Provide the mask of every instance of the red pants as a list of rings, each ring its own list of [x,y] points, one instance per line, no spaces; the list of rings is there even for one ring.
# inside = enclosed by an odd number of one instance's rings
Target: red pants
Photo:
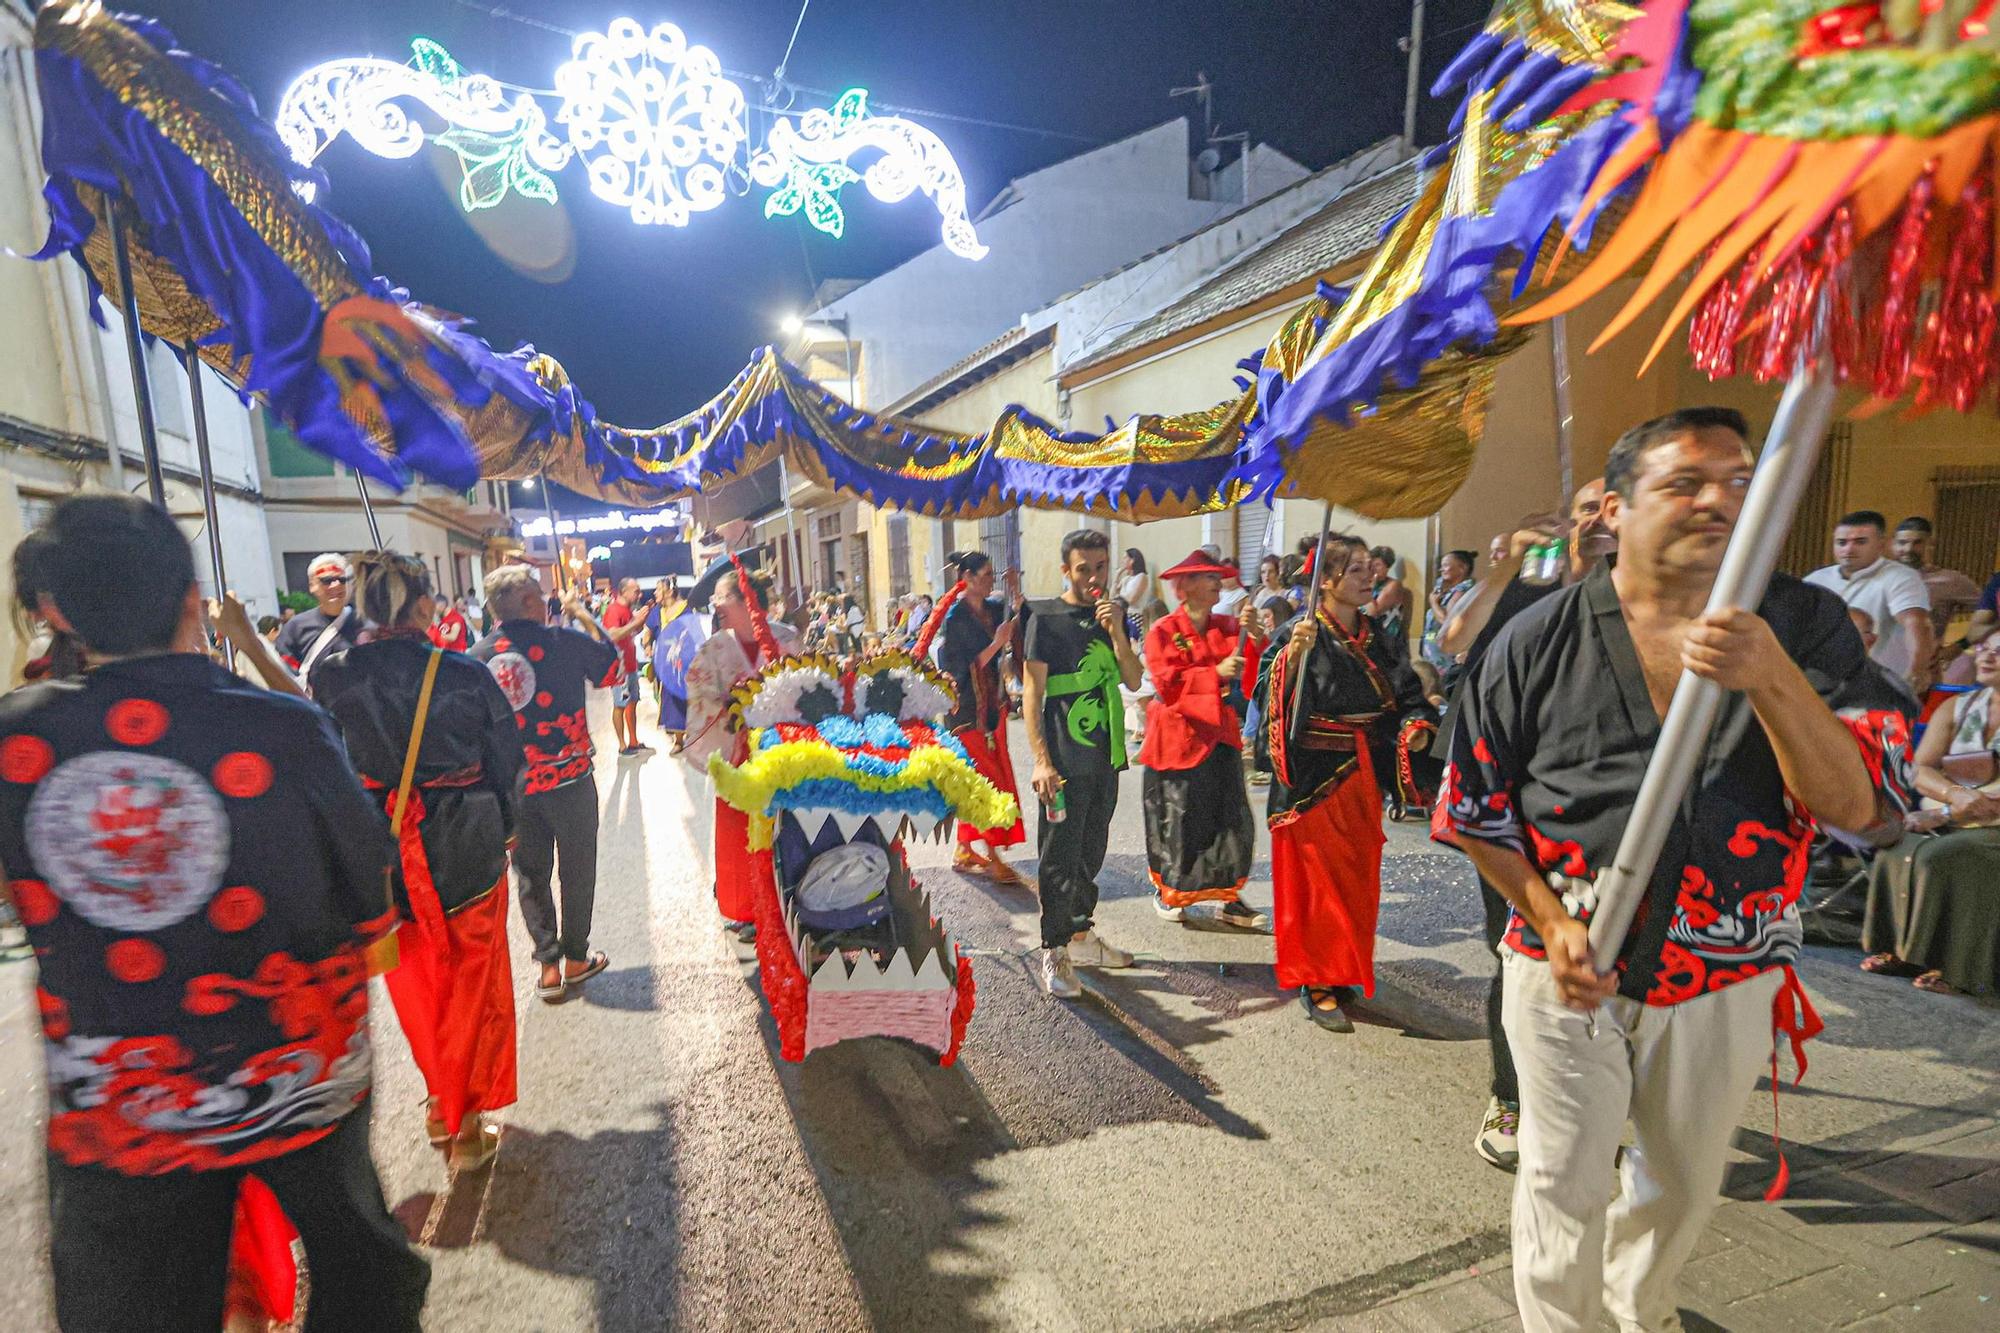
[[[507,882],[504,877],[484,898],[445,918],[442,939],[420,920],[406,922],[398,929],[399,964],[383,978],[413,1055],[446,1128],[456,1135],[468,1113],[498,1110],[516,1101],[516,1032],[507,936]]]
[[[1001,728],[989,733],[974,727],[965,727],[955,733],[975,769],[1001,791],[1016,798],[1017,814],[1011,826],[983,830],[974,828],[962,820],[957,823],[957,839],[960,847],[968,847],[975,842],[982,841],[992,848],[1017,845],[1025,841],[1024,825],[1019,814],[1020,801],[1007,744],[1004,720]]]
[[[1380,869],[1384,840],[1379,791],[1365,745],[1358,751],[1359,766],[1331,793],[1302,815],[1272,828],[1273,913],[1277,982],[1282,988],[1356,986],[1369,996],[1373,993],[1373,955],[1380,898]]]

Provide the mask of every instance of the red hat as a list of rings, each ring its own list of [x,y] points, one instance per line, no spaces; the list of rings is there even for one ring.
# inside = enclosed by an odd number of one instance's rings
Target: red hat
[[[1197,549],[1177,565],[1162,572],[1159,577],[1163,580],[1170,580],[1185,576],[1200,574],[1214,574],[1227,578],[1238,577],[1237,567],[1210,557],[1205,551]]]

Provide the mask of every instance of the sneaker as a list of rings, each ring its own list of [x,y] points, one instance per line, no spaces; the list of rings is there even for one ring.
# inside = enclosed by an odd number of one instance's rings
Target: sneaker
[[[1517,1140],[1519,1113],[1518,1104],[1492,1097],[1489,1101],[1483,1125],[1475,1140],[1475,1150],[1481,1158],[1493,1166],[1511,1172],[1517,1170],[1519,1159]]]
[[[1074,971],[1068,949],[1063,947],[1039,949],[1037,981],[1052,998],[1073,999],[1083,996],[1083,988]]]
[[[1267,914],[1260,912],[1239,900],[1229,900],[1220,907],[1218,915],[1229,925],[1248,930],[1263,930],[1269,926],[1269,918]]]
[[[1184,918],[1184,910],[1179,907],[1168,906],[1156,893],[1153,898],[1153,903],[1156,914],[1160,919],[1171,922],[1181,922]]]
[[[1109,945],[1093,929],[1088,931],[1080,938],[1072,939],[1067,950],[1069,961],[1078,966],[1097,968],[1130,968],[1134,962],[1134,955]]]

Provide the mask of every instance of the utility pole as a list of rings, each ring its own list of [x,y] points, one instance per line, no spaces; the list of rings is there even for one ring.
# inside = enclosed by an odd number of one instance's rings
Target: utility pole
[[[1402,137],[1405,148],[1413,152],[1416,148],[1416,124],[1425,10],[1425,0],[1414,0],[1410,34],[1402,43],[1408,55]]]

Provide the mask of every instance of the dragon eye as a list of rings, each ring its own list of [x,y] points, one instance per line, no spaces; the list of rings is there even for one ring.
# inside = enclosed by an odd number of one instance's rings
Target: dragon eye
[[[915,663],[899,652],[863,663],[857,672],[855,688],[855,716],[877,714],[890,716],[901,722],[935,720],[949,713],[953,705],[953,697],[945,680],[926,664]]]
[[[741,712],[743,724],[751,728],[767,728],[781,723],[812,725],[829,716],[841,713],[844,694],[839,678],[821,665],[807,660],[804,664],[795,662],[770,671],[751,686],[753,692]]]

